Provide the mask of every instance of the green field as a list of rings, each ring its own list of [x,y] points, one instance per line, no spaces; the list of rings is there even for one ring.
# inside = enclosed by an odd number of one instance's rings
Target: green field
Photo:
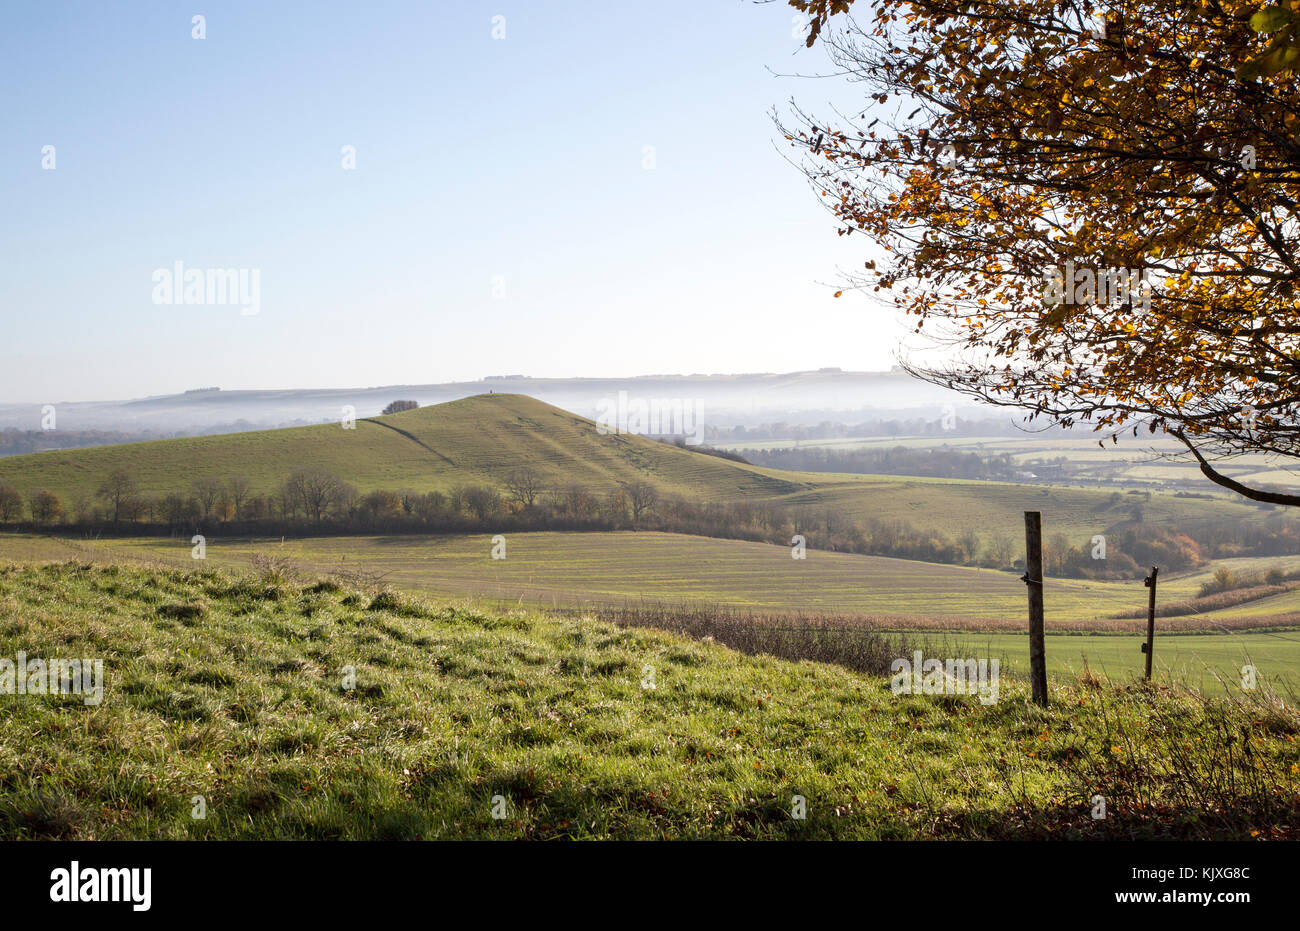
[[[793,560],[785,547],[671,534],[625,532],[621,533],[522,533],[506,535],[506,559],[491,559],[492,540],[486,535],[312,538],[286,541],[208,540],[205,566],[246,570],[257,553],[280,559],[308,574],[352,573],[447,603],[469,596],[484,604],[588,609],[639,602],[701,604],[771,616],[850,614],[857,625],[905,630],[985,631],[977,635],[944,635],[1015,663],[1026,662],[1025,624],[1026,600],[1023,583],[1012,573],[868,556],[809,551],[805,560]],[[1235,680],[1243,663],[1252,662],[1267,679],[1300,683],[1300,613],[1285,615],[1297,605],[1295,591],[1201,616],[1160,618],[1156,668],[1162,677],[1212,687],[1218,675]],[[1138,648],[1145,620],[1108,620],[1108,615],[1147,603],[1142,582],[1098,582],[1050,579],[1045,594],[1049,630],[1077,632],[1049,638],[1049,664],[1055,672],[1074,674],[1086,655],[1093,671],[1124,679],[1139,671],[1143,660]],[[192,567],[190,541],[149,538],[91,541],[0,535],[0,559],[30,562],[82,559]],[[1191,598],[1210,574],[1209,569],[1164,579],[1160,591],[1169,602]],[[1296,568],[1300,559],[1224,561],[1232,569]]]
[[[1031,472],[1035,461],[1051,461],[1064,456],[1074,471],[1070,481],[1076,483],[1113,483],[1119,486],[1169,482],[1190,486],[1201,485],[1200,492],[1217,491],[1205,482],[1196,463],[1177,440],[1161,437],[1121,438],[1119,444],[1097,445],[1101,435],[1064,435],[1054,433],[1015,436],[963,436],[950,434],[902,435],[890,437],[846,437],[822,439],[781,439],[718,443],[719,448],[737,452],[747,449],[766,450],[793,448],[847,452],[855,450],[903,447],[913,449],[944,449],[990,457],[1008,455]],[[1300,475],[1283,459],[1257,454],[1240,455],[1219,466],[1223,473],[1250,485],[1270,484],[1300,486]]]
[[[1140,503],[1147,524],[1259,523],[1270,514],[1226,493],[1206,499],[1157,494],[1112,499],[1110,490],[903,477],[787,472],[744,465],[630,435],[602,435],[593,422],[522,395],[492,394],[360,421],[350,431],[337,424],[170,440],[0,458],[0,475],[25,495],[49,487],[68,505],[79,495],[91,498],[108,473],[121,468],[133,476],[141,492],[185,492],[196,478],[246,476],[256,492],[271,493],[297,468],[307,465],[335,473],[364,492],[375,489],[432,491],[474,483],[501,485],[511,471],[525,465],[536,470],[546,487],[557,489],[575,485],[601,494],[629,482],[646,481],[664,494],[708,502],[748,501],[781,505],[795,515],[898,520],[918,529],[953,537],[966,532],[1014,541],[1022,537],[1024,510],[1041,510],[1047,535],[1062,533],[1079,546],[1089,546],[1092,536],[1127,520],[1134,505]]]
[[[0,695],[0,837],[77,839],[800,838],[1289,838],[1300,832],[1300,721],[1262,691],[1212,701],[1169,689],[1116,688],[1056,679],[1047,710],[1030,705],[1015,678],[1005,678],[993,703],[968,695],[896,695],[885,679],[826,665],[749,656],[672,634],[525,611],[495,612],[426,604],[405,595],[374,596],[331,584],[219,573],[80,565],[0,568],[0,655],[102,660],[102,702],[73,694]],[[1098,793],[1108,801],[1105,820],[1089,815]],[[1230,734],[1243,752],[1220,752]]]
[[[905,621],[927,618],[953,619],[937,626],[958,628],[965,619],[1021,625],[1027,607],[1024,585],[1015,573],[884,557],[808,550],[804,560],[793,559],[789,547],[678,534],[628,531],[624,532],[523,532],[506,534],[506,559],[492,559],[492,536],[484,534],[322,537],[290,540],[207,539],[206,562],[214,567],[246,567],[256,552],[282,557],[307,571],[364,570],[404,589],[442,596],[464,594],[537,606],[581,607],[641,600],[698,603],[762,612],[859,614]],[[190,540],[150,537],[87,541],[32,535],[0,535],[0,557],[28,560],[59,560],[82,555],[99,558],[155,560],[179,566],[192,565]],[[1045,595],[1049,624],[1064,627],[1105,619],[1124,610],[1145,608],[1148,593],[1140,581],[1050,580]],[[1219,565],[1245,572],[1300,568],[1300,557],[1226,560],[1196,571],[1162,577],[1159,592],[1163,603],[1191,599]],[[1208,631],[1241,615],[1263,617],[1288,613],[1300,599],[1292,592],[1204,615]],[[1136,629],[1146,622],[1130,619],[1104,626]],[[1179,618],[1161,618],[1161,624],[1186,628]]]

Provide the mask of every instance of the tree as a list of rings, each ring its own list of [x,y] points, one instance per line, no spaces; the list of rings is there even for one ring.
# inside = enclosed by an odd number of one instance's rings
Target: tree
[[[361,509],[363,514],[372,519],[385,520],[396,518],[404,512],[402,498],[399,494],[391,491],[377,490],[367,494],[362,498]]]
[[[233,508],[235,521],[244,517],[245,504],[249,498],[251,487],[250,479],[243,475],[232,475],[226,479],[225,488],[228,499]]]
[[[435,491],[416,497],[413,502],[413,511],[418,518],[427,523],[434,523],[443,520],[447,515],[447,497],[440,492]]]
[[[390,403],[383,409],[382,414],[386,415],[409,410],[417,409],[419,406],[417,402],[412,400],[397,400]]]
[[[532,508],[543,488],[541,475],[535,470],[530,467],[524,466],[511,471],[505,478],[505,484],[507,491],[511,498],[523,507]]]
[[[120,469],[112,471],[98,488],[96,494],[104,502],[114,526],[118,523],[120,518],[126,516],[136,493],[136,485],[134,479],[125,470]]]
[[[161,506],[162,513],[164,518],[170,526],[181,527],[193,525],[199,520],[201,512],[200,506],[195,498],[186,496],[178,492],[170,492],[164,496]]]
[[[293,472],[286,483],[286,489],[290,497],[302,506],[308,515],[319,524],[328,510],[345,495],[345,485],[337,475],[316,468],[301,468]]]
[[[466,508],[477,517],[479,521],[485,521],[499,515],[502,509],[502,502],[501,495],[495,489],[482,486],[469,486],[462,491],[462,499]]]
[[[1258,33],[1274,35],[1267,46],[1260,52],[1238,66],[1235,72],[1240,80],[1247,81],[1262,76],[1274,76],[1287,72],[1293,72],[1300,59],[1300,13],[1277,5],[1271,5],[1256,12],[1249,20],[1250,28]]]
[[[163,501],[162,496],[155,492],[149,492],[139,496],[137,500],[138,512],[144,516],[149,523],[153,523],[162,510]]]
[[[811,18],[810,42],[819,39],[848,78],[861,82],[872,102],[862,116],[820,120],[797,110],[786,137],[805,153],[804,167],[846,235],[861,234],[880,247],[847,286],[884,291],[949,358],[910,360],[904,367],[922,378],[1065,427],[1087,423],[1117,443],[1120,431],[1163,431],[1183,442],[1210,480],[1254,500],[1300,506],[1300,496],[1245,485],[1218,472],[1211,461],[1248,451],[1300,457],[1300,317],[1295,298],[1300,275],[1300,84],[1293,80],[1257,80],[1240,65],[1270,54],[1269,23],[1249,22],[1256,6],[1239,2],[1187,3],[1182,0],[1022,0],[859,0],[869,23],[844,15],[854,0],[789,0]],[[1282,56],[1258,71],[1272,75],[1288,66]]]
[[[0,521],[7,522],[20,520],[23,512],[23,503],[22,496],[15,487],[4,480],[0,480]]]
[[[73,493],[71,501],[72,501],[73,513],[77,522],[82,524],[87,523],[95,516],[90,499],[86,492],[82,490],[78,490]]]
[[[63,514],[63,507],[59,498],[52,492],[47,489],[41,489],[30,496],[29,505],[33,519],[38,525],[48,525],[57,522]]]
[[[577,518],[587,518],[597,514],[599,507],[599,503],[594,495],[583,485],[577,483],[573,483],[564,487],[559,493],[560,502],[567,513]]]
[[[206,520],[211,516],[214,508],[221,496],[223,488],[221,479],[214,476],[207,476],[194,480],[191,484],[191,490],[200,508],[202,518]]]
[[[633,520],[639,520],[642,515],[653,510],[659,499],[658,490],[651,484],[644,481],[637,481],[625,485],[628,503],[631,507]]]

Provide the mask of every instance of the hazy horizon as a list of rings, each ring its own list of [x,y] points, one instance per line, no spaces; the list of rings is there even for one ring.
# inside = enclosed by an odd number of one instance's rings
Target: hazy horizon
[[[200,40],[192,11],[154,3],[119,8],[32,6],[14,10],[0,45],[0,84],[11,107],[6,146],[0,148],[0,191],[9,215],[0,243],[11,259],[0,273],[10,332],[0,355],[0,398],[105,400],[170,394],[205,385],[278,389],[467,381],[487,373],[542,372],[558,377],[602,377],[610,371],[888,370],[902,331],[890,313],[851,293],[833,300],[838,269],[861,267],[865,242],[843,239],[797,169],[768,114],[796,95],[807,104],[851,98],[836,84],[774,75],[827,71],[824,52],[805,49],[798,17],[782,4],[703,5],[676,0],[649,8],[557,3],[542,9],[472,2],[445,9],[379,1],[361,10],[342,3],[205,4]],[[184,303],[188,277],[194,282],[206,303]]]

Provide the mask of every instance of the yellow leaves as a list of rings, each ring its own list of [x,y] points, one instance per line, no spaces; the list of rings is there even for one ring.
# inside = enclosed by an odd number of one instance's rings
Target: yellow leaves
[[[844,290],[837,290],[832,297],[837,298],[841,297],[844,292],[842,291]]]

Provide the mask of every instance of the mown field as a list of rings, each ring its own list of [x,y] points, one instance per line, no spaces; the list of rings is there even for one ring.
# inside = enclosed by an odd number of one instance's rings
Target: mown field
[[[846,452],[863,449],[887,449],[901,446],[912,449],[946,449],[989,457],[1006,454],[1032,471],[1032,462],[1066,458],[1074,472],[1071,481],[1104,482],[1121,485],[1171,481],[1190,486],[1205,485],[1204,492],[1218,491],[1205,483],[1197,465],[1187,457],[1185,448],[1175,440],[1161,437],[1121,438],[1121,443],[1098,446],[1098,435],[1061,436],[1053,433],[1016,436],[960,436],[947,433],[936,435],[904,435],[893,437],[849,437],[822,439],[784,439],[718,443],[719,448],[737,452],[747,449],[770,450],[794,447]],[[1281,459],[1256,454],[1238,456],[1219,466],[1222,472],[1250,485],[1270,484],[1300,485],[1300,476]]]
[[[705,605],[752,614],[755,624],[787,624],[799,616],[840,615],[852,626],[917,631],[982,631],[978,636],[944,638],[988,649],[1012,665],[1027,663],[1025,587],[1016,574],[878,557],[809,551],[805,560],[793,560],[787,547],[669,534],[627,533],[523,533],[506,535],[506,559],[491,559],[492,539],[485,535],[312,538],[301,540],[208,539],[205,566],[247,570],[260,555],[305,573],[340,573],[371,582],[389,584],[445,603],[469,596],[484,604],[587,609],[643,603]],[[1296,592],[1201,615],[1159,618],[1156,672],[1163,678],[1211,688],[1222,677],[1236,682],[1242,664],[1251,663],[1270,681],[1300,684],[1300,613],[1295,613]],[[1049,632],[1049,667],[1060,674],[1078,674],[1085,657],[1093,670],[1124,681],[1141,671],[1144,619],[1111,619],[1119,611],[1145,607],[1147,594],[1141,582],[1095,582],[1051,578],[1045,594]],[[0,557],[23,561],[61,561],[69,558],[193,568],[190,540],[147,538],[95,541],[0,535]],[[1212,571],[1207,569],[1161,580],[1162,603],[1191,599]],[[1237,560],[1221,563],[1235,571],[1298,568],[1300,559]]]
[[[0,695],[0,836],[7,838],[485,838],[751,838],[1140,837],[1289,838],[1300,832],[1300,724],[1292,711],[1260,691],[1209,700],[1168,688],[1118,688],[1087,682],[1054,680],[1049,709],[1033,707],[1014,678],[1003,681],[998,702],[983,705],[974,696],[894,695],[886,679],[827,665],[750,656],[676,635],[533,611],[492,612],[353,590],[330,581],[296,583],[268,571],[261,576],[67,563],[40,567],[0,566],[0,656],[103,658],[104,700],[93,707],[70,695]],[[1091,816],[1100,796],[1107,816]]]
[[[511,471],[525,466],[535,470],[546,489],[577,485],[601,495],[629,482],[649,482],[661,493],[698,501],[775,503],[798,515],[835,517],[861,523],[872,519],[901,521],[917,529],[954,538],[968,531],[987,541],[999,536],[1013,542],[1023,537],[1023,511],[1042,510],[1046,534],[1066,533],[1072,543],[1090,548],[1092,536],[1128,519],[1138,504],[1148,525],[1257,524],[1276,516],[1226,493],[1204,498],[1182,498],[1169,494],[1112,497],[1111,490],[901,477],[792,472],[749,466],[629,435],[602,435],[592,421],[521,395],[493,394],[474,397],[397,414],[357,421],[352,431],[335,424],[40,453],[0,459],[0,477],[26,495],[48,487],[68,506],[80,495],[90,500],[111,471],[126,470],[142,493],[187,492],[195,478],[245,476],[256,493],[273,493],[296,468],[306,465],[334,473],[363,492],[377,489],[445,492],[462,485],[480,483],[501,486]]]

